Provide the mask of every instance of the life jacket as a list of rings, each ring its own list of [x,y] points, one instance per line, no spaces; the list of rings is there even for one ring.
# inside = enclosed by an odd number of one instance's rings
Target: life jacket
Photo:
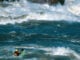
[[[20,52],[19,51],[15,51],[14,54],[15,56],[19,56],[20,54]]]

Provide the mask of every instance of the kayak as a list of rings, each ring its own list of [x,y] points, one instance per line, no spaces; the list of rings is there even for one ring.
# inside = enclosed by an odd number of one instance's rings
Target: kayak
[[[24,52],[23,50],[19,56],[22,57],[25,55],[26,51],[24,49]]]

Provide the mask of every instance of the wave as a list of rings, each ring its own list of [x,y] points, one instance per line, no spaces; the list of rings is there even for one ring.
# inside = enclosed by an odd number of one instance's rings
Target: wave
[[[74,15],[67,10],[67,8],[68,4],[67,6],[68,3],[63,6],[62,6],[59,4],[55,6],[51,6],[47,4],[43,4],[31,3],[25,0],[23,1],[12,3],[13,4],[9,6],[5,8],[6,7],[0,7],[0,13],[1,11],[0,18],[0,24],[6,24],[10,23],[13,24],[18,23],[22,23],[23,21],[36,20],[42,20],[55,21],[59,21],[63,20],[68,21],[75,21],[80,22],[79,18],[80,20],[80,17]]]
[[[10,56],[8,54],[7,57],[5,56],[5,58],[2,57],[0,56],[0,59],[16,59],[17,58],[18,59],[24,58],[24,59],[30,59],[33,60],[35,58],[36,60],[40,59],[40,60],[44,60],[44,59],[51,60],[54,59],[54,60],[60,60],[61,59],[61,60],[80,60],[80,54],[77,53],[77,52],[69,48],[68,47],[66,48],[66,47],[42,47],[42,46],[39,46],[38,45],[36,46],[36,45],[33,45],[33,46],[31,45],[32,47],[29,46],[14,46],[14,47],[7,47],[7,49],[5,48],[7,52],[9,54],[10,53]],[[24,48],[26,53],[24,54],[24,56],[21,56],[21,57],[14,57],[14,56],[11,56],[12,52],[15,50],[15,48],[21,49]],[[0,50],[1,53],[3,50]],[[11,52],[11,51],[13,51]],[[33,56],[33,55],[35,55]],[[13,49],[12,49],[13,48]],[[9,57],[8,56],[9,56]],[[26,56],[26,57],[25,57]]]
[[[56,22],[57,21],[52,22],[46,21],[47,22],[39,21],[28,21],[30,22],[25,23],[27,22],[19,24],[17,24],[13,25],[9,24],[5,26],[6,25],[0,25],[0,32],[1,30],[0,34],[0,38],[1,40],[0,39],[1,45],[0,43],[1,47],[3,44],[9,45],[13,45],[26,44],[27,42],[27,44],[31,43],[38,44],[42,45],[40,44],[47,46],[45,45],[50,46],[54,46],[52,45],[56,46],[58,43],[61,47],[62,46],[64,45],[63,43],[65,42],[65,46],[71,45],[69,46],[74,45],[79,48],[78,46],[80,45],[80,34],[77,34],[80,32],[79,25],[80,27],[80,23],[76,23],[76,22],[71,24],[70,22],[70,24],[64,21],[65,22],[60,21]],[[48,44],[44,44],[45,42]],[[43,40],[43,43],[42,42]]]

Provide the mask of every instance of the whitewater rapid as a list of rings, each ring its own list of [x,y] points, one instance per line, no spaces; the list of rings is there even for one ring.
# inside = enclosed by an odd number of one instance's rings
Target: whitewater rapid
[[[65,57],[65,60],[69,60],[67,59],[72,60],[80,60],[80,54],[77,53],[73,50],[67,47],[44,47],[40,46],[36,45],[38,46],[34,45],[32,46],[12,46],[10,47],[9,45],[6,49],[6,47],[2,47],[4,48],[0,50],[0,53],[1,51],[4,55],[3,51],[5,51],[6,54],[7,52],[7,54],[3,56],[0,56],[0,59],[5,59],[5,60],[8,59],[14,59],[12,60],[16,59],[14,60],[18,59],[23,60],[21,59],[25,56],[28,56],[29,54],[29,56],[34,54],[35,55],[35,59],[34,58],[34,57],[27,58],[29,57],[23,58],[26,59],[26,58],[32,60],[34,59],[34,60],[38,60],[40,58],[38,57],[40,53],[43,57],[44,54],[44,58],[49,59],[47,58],[52,59],[50,58],[55,59],[64,59]],[[14,57],[16,56],[10,55],[14,53],[13,52],[15,49],[16,48],[20,48],[18,49],[23,48],[25,49],[25,53],[24,56]],[[43,58],[42,56],[42,60],[45,60]],[[13,49],[10,48],[12,47]],[[5,56],[5,58],[3,57]],[[26,55],[26,53],[27,53],[27,54]],[[37,56],[36,57],[36,55],[37,55]]]
[[[23,1],[11,3],[12,4],[7,7],[0,7],[0,24],[6,24],[10,23],[13,24],[17,23],[21,23],[25,21],[34,20],[43,20],[47,21],[45,20],[52,21],[62,21],[60,20],[75,22],[80,22],[79,18],[80,20],[80,17],[75,15],[74,15],[67,10],[68,5],[67,4],[69,3],[66,2],[64,6],[62,6],[59,4],[55,6],[51,6],[47,4],[43,4],[31,3],[25,0]],[[77,0],[77,1],[74,2],[77,2],[78,1],[78,2],[80,2],[80,1],[79,1]]]

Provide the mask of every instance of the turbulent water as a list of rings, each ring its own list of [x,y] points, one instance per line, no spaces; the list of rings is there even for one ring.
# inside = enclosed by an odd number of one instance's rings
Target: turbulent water
[[[64,6],[62,6],[59,4],[55,6],[51,6],[47,4],[43,4],[31,3],[27,1],[23,0],[25,1],[20,0],[22,1],[18,2],[17,1],[13,3],[14,2],[8,3],[10,4],[4,5],[4,4],[0,6],[0,60],[80,60],[80,17],[75,15],[74,15],[67,10],[67,7],[70,5],[66,3],[68,0],[66,1]],[[19,49],[23,48],[24,49],[24,53],[22,55],[18,56],[14,56],[13,53],[17,47]],[[76,2],[80,2],[79,0],[76,0]]]

